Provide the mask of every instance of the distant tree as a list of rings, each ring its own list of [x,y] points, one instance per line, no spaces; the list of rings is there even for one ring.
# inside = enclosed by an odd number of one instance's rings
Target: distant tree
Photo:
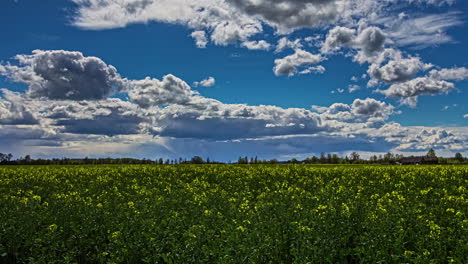
[[[323,152],[321,152],[320,158],[320,162],[321,164],[325,164],[326,160],[326,154]]]
[[[332,157],[331,163],[334,164],[338,164],[340,163],[340,159],[338,155],[337,154],[333,154]]]
[[[292,158],[294,159],[291,159],[290,163],[294,164],[298,164],[299,162],[296,158]]]
[[[203,164],[204,162],[203,158],[202,158],[199,156],[194,156],[193,158],[192,156],[191,163],[194,164]]]
[[[384,161],[386,162],[390,162],[394,159],[394,155],[390,152],[388,152],[388,153],[384,155]]]
[[[456,153],[455,156],[455,160],[460,161],[458,162],[463,162],[464,160],[464,158],[461,153]]]
[[[28,163],[31,162],[32,159],[30,155],[26,155],[24,158],[24,161]]]
[[[314,155],[311,159],[311,163],[314,164],[320,163],[319,162],[319,158],[315,156]]]
[[[168,165],[170,164],[170,160],[168,159],[166,159],[165,164]]]
[[[239,157],[238,160],[238,162],[236,163],[241,164],[248,164],[248,159],[246,158]]]
[[[435,152],[432,148],[427,152],[426,156],[429,157],[437,157]]]
[[[209,156],[206,160],[206,163],[209,164],[211,163]]]
[[[356,152],[352,152],[350,155],[350,159],[352,162],[356,162],[356,161],[360,160],[360,155]]]
[[[164,163],[164,161],[161,157],[158,162],[159,165],[163,165]]]
[[[446,158],[440,157],[438,159],[438,164],[448,164],[448,160]]]

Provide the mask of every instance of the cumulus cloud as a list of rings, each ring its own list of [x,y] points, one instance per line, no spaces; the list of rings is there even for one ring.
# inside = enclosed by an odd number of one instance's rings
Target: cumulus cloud
[[[406,59],[400,58],[389,61],[388,63],[382,66],[378,64],[373,64],[368,68],[368,73],[372,78],[390,83],[406,81],[412,78],[419,72],[427,69],[433,66],[429,64],[424,64],[419,57],[412,57]]]
[[[131,80],[119,78],[122,92],[128,94],[128,101],[114,98],[68,100],[28,96],[29,92],[21,94],[4,91],[4,98],[0,100],[0,134],[15,137],[24,145],[28,144],[56,149],[71,149],[82,151],[88,142],[101,142],[99,146],[111,148],[117,144],[128,151],[123,145],[134,146],[130,138],[137,137],[147,140],[153,136],[158,139],[182,142],[195,142],[204,146],[220,144],[225,147],[258,144],[259,147],[266,144],[277,145],[290,149],[291,153],[304,150],[304,146],[320,146],[320,142],[332,142],[337,150],[345,148],[351,150],[376,149],[387,151],[395,146],[407,150],[414,149],[420,141],[426,147],[431,146],[442,147],[445,143],[449,149],[459,149],[466,140],[464,136],[447,130],[447,134],[428,132],[415,139],[411,137],[412,130],[386,121],[391,115],[398,113],[392,105],[370,98],[354,100],[351,104],[335,103],[328,107],[313,107],[317,112],[300,108],[286,108],[264,105],[254,106],[243,104],[226,104],[216,100],[203,97],[191,89],[189,85],[181,79],[169,74],[160,79],[148,78],[141,80]],[[312,69],[308,64],[318,63],[322,57],[297,49],[294,55],[286,61],[295,66],[295,73],[301,72],[299,68]],[[321,71],[320,66],[313,66],[317,71]],[[6,68],[19,66],[4,65]],[[353,142],[352,146],[344,143]],[[269,147],[264,150],[274,150]]]
[[[152,106],[174,104],[186,104],[190,102],[191,98],[195,93],[186,82],[173,75],[170,74],[163,77],[162,81],[148,77],[142,80],[137,80],[129,81],[128,86],[131,87],[128,92],[128,96],[130,101],[142,107],[146,108]]]
[[[155,21],[174,24],[181,24],[198,31],[203,30],[211,34],[210,38],[215,44],[222,45],[233,43],[239,40],[246,41],[252,36],[263,32],[263,25],[267,25],[275,29],[277,34],[286,34],[302,28],[310,28],[325,27],[329,25],[344,24],[355,28],[363,18],[371,23],[378,24],[389,24],[397,19],[400,7],[413,4],[422,5],[435,5],[450,4],[448,0],[444,1],[428,0],[353,0],[276,0],[272,1],[262,0],[255,1],[247,0],[235,0],[231,1],[217,0],[72,0],[76,5],[72,23],[76,26],[87,29],[98,30],[124,27],[131,24]],[[412,27],[406,26],[394,27],[394,35],[396,39],[399,32]],[[442,23],[432,22],[425,22],[432,27]],[[414,25],[424,24],[423,21],[415,21]],[[449,23],[445,27],[439,25],[439,28],[446,28],[454,23]],[[374,35],[373,39],[378,40],[378,35]],[[426,21],[437,20],[426,18]]]
[[[198,31],[205,29],[212,33],[210,37],[215,44],[222,45],[233,43],[238,40],[246,40],[251,36],[256,34],[262,31],[262,25],[259,21],[240,11],[227,2],[220,0],[106,0],[73,0],[78,6],[73,20],[73,24],[81,28],[96,30],[125,27],[129,24],[140,23],[147,23],[151,21],[157,21],[174,24],[181,24]],[[202,33],[197,33],[198,37]]]
[[[72,102],[68,104],[53,104],[49,107],[43,110],[45,118],[54,120],[53,124],[57,126],[62,127],[61,132],[65,133],[103,135],[112,136],[116,135],[141,134],[143,129],[142,124],[146,119],[135,105],[114,98],[100,101],[90,101]]]
[[[427,150],[431,148],[438,149],[446,149],[456,151],[462,150],[466,150],[465,138],[445,129],[437,128],[412,128],[412,133],[403,138],[400,144],[397,148],[399,150]]]
[[[356,30],[347,27],[337,26],[329,31],[325,40],[322,46],[322,52],[327,53],[333,52],[338,50],[343,47],[351,47],[359,49],[367,55],[367,56],[371,56],[375,54],[375,52],[382,50],[386,40],[386,36],[380,28],[373,26],[367,27],[357,34]]]
[[[34,50],[31,55],[18,55],[15,57],[19,62],[19,66],[9,64],[3,65],[4,69],[0,71],[0,74],[7,76],[11,81],[25,83],[29,86],[28,94],[30,97],[39,98],[79,100],[85,99],[94,100],[105,98],[123,86],[123,81],[117,71],[112,65],[108,65],[100,59],[96,57],[86,57],[80,52],[57,50],[52,51]]]
[[[325,22],[329,22],[334,21],[337,17],[339,7],[335,0],[312,1],[278,0],[272,1],[262,0],[258,1],[240,0],[231,1],[236,7],[249,15],[262,18],[262,20],[276,28],[280,32],[289,32],[294,29],[306,27],[312,27],[317,26]]]
[[[337,52],[343,48],[350,48],[358,51],[354,58],[358,63],[371,62],[375,62],[379,56],[385,56],[384,49],[387,39],[386,34],[379,28],[375,26],[360,27],[358,31],[351,28],[340,26],[336,26],[328,32],[326,38],[321,47],[321,52],[325,54],[332,54]]]
[[[430,71],[429,76],[434,79],[440,80],[453,81],[462,81],[468,79],[468,68],[462,67],[458,68],[455,68],[435,70]]]
[[[370,127],[377,127],[383,125],[385,120],[386,120],[392,115],[396,113],[394,106],[371,98],[364,99],[355,99],[352,104],[335,103],[328,107],[313,106],[312,108],[320,113],[322,118],[331,122],[334,127],[339,127],[346,130],[348,129],[355,130]]]
[[[203,80],[199,82],[194,82],[194,86],[196,87],[200,86],[205,87],[211,87],[215,85],[216,83],[216,81],[214,77],[208,77],[208,78]]]
[[[252,106],[241,104],[225,104],[216,100],[200,97],[195,97],[190,104],[184,105],[172,105],[158,110],[153,116],[151,132],[157,135],[166,137],[212,139],[221,140],[247,138],[253,138],[267,136],[295,134],[307,134],[316,133],[319,131],[325,131],[329,129],[326,125],[321,123],[321,118],[316,114],[304,109],[298,109],[294,108],[286,109],[274,106]]]
[[[20,95],[17,93],[12,92],[6,89],[2,89],[0,90],[5,98],[0,98],[0,125],[29,125],[38,124],[38,121],[34,114],[29,111],[22,103],[19,99]]]
[[[367,54],[371,55],[378,51],[382,50],[386,40],[386,36],[385,35],[381,29],[377,27],[371,26],[372,27],[368,27],[361,32],[357,37],[355,41],[358,46]]]
[[[195,31],[191,33],[191,37],[194,39],[196,44],[198,48],[206,48],[208,41],[205,31]]]
[[[344,47],[348,47],[353,46],[356,38],[356,30],[341,26],[337,26],[329,31],[325,40],[322,46],[322,53],[330,53],[338,50]]]
[[[448,81],[461,81],[468,78],[468,69],[461,67],[462,68],[440,69],[431,71],[425,76],[412,79],[391,85],[388,89],[378,91],[388,97],[400,98],[401,103],[412,107],[416,107],[418,100],[418,96],[423,95],[447,94],[456,89],[455,84]],[[426,70],[433,65],[426,64],[421,67]],[[379,75],[369,70],[374,77]],[[397,78],[396,78],[391,81],[397,81]],[[381,78],[383,75],[380,75]],[[392,75],[386,74],[390,76]]]
[[[360,90],[361,87],[359,85],[353,84],[355,85],[349,85],[348,88],[349,93],[353,93],[359,90]]]
[[[275,66],[273,70],[276,76],[284,75],[293,76],[298,72],[298,67],[307,66],[311,64],[316,64],[322,61],[323,57],[319,54],[313,54],[303,50],[297,49],[294,54],[285,57],[280,59],[275,59]]]
[[[283,38],[279,39],[276,47],[275,52],[278,53],[286,49],[287,48],[293,49],[294,50],[303,48],[303,46],[301,42],[301,39],[296,39],[293,41],[292,41],[285,37],[281,37]]]
[[[320,65],[316,66],[311,66],[299,72],[299,74],[310,74],[314,73],[319,74],[323,74],[326,70],[324,66]]]
[[[464,118],[468,118],[468,114],[466,114],[465,113]]]
[[[352,105],[352,112],[358,115],[363,115],[373,117],[380,117],[387,118],[392,114],[394,113],[394,107],[384,102],[378,101],[374,99],[370,98],[363,99],[365,100],[357,99],[355,100]]]
[[[244,48],[245,47],[250,50],[268,50],[271,48],[271,44],[270,44],[264,40],[259,40],[261,41],[246,41],[241,44]]]
[[[380,92],[388,97],[395,97],[399,98],[410,99],[406,101],[402,101],[412,106],[414,106],[418,96],[423,95],[432,95],[444,93],[447,93],[455,89],[454,84],[446,81],[435,80],[427,77],[420,77],[404,82],[391,85],[387,90],[381,90]]]

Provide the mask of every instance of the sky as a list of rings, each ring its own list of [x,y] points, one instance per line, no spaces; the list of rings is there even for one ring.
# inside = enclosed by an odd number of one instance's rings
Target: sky
[[[433,148],[441,156],[453,156],[457,151],[468,157],[468,116],[467,93],[468,75],[467,26],[468,2],[456,0],[148,0],[7,0],[0,2],[0,40],[0,152],[21,156],[29,154],[37,158],[72,157],[100,157],[171,158],[200,156],[223,161],[235,160],[240,156],[255,156],[266,159],[304,158],[324,152],[346,155],[355,150],[365,156],[390,152],[417,156]]]

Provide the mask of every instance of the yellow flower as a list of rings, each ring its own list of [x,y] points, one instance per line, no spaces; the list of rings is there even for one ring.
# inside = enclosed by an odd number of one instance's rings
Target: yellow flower
[[[49,226],[47,229],[52,232],[54,232],[58,229],[58,225],[54,224],[50,225]]]
[[[113,232],[111,236],[114,240],[115,239],[118,238],[121,234],[121,232],[119,231],[115,231],[117,232]]]

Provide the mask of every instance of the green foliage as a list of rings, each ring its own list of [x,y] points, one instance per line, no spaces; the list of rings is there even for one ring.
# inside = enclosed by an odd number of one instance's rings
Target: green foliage
[[[450,263],[468,263],[468,166],[368,166],[346,165],[341,166],[279,165],[187,165],[167,166],[135,165],[117,166],[44,166],[0,167],[0,263]]]
[[[436,157],[436,154],[434,149],[430,149],[426,155],[428,157]]]

